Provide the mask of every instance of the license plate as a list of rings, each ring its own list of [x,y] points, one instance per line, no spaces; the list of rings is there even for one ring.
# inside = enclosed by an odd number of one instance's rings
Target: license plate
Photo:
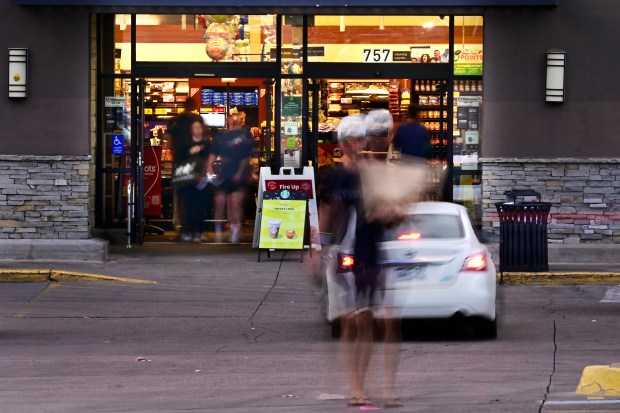
[[[405,267],[397,267],[394,269],[395,281],[420,281],[426,279],[426,266],[407,266]]]

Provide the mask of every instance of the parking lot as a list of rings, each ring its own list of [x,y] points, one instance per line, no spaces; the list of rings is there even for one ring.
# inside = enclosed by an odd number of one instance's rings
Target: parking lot
[[[156,281],[152,284],[133,284],[120,282],[0,284],[0,399],[6,412],[72,412],[177,411],[276,412],[351,411],[344,400],[346,389],[338,354],[338,342],[331,339],[328,326],[321,320],[317,294],[307,275],[310,269],[293,254],[278,254],[258,264],[254,251],[241,249],[162,256],[158,251],[115,255],[111,262],[86,269],[90,271]],[[619,362],[617,319],[620,291],[616,285],[523,286],[507,285],[498,288],[499,331],[497,340],[480,340],[470,335],[466,325],[450,323],[406,323],[406,339],[401,345],[397,388],[405,406],[394,411],[421,412],[607,412],[620,408],[613,397],[604,399],[574,394],[584,366]],[[383,369],[379,341],[369,371],[368,392],[380,406]]]

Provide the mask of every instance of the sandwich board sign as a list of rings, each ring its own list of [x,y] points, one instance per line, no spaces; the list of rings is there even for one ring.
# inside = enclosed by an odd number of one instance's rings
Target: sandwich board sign
[[[259,249],[276,249],[299,250],[303,249],[304,237],[305,236],[307,211],[307,197],[305,193],[291,193],[286,190],[278,192],[263,192],[263,198],[261,224],[259,239]]]
[[[274,193],[279,194],[275,196],[281,200],[296,201],[303,199],[307,199],[307,212],[309,223],[309,233],[310,247],[320,251],[319,231],[316,188],[314,174],[314,169],[311,167],[304,167],[301,174],[295,174],[293,168],[282,167],[278,174],[273,174],[270,167],[260,167],[260,173],[253,245],[254,248],[267,248],[272,249],[272,247],[262,247],[259,245],[262,239],[261,234],[267,234],[268,229],[264,228],[263,223],[263,212],[267,215],[273,213],[271,202],[268,202],[265,207],[264,201],[271,201]],[[269,225],[268,220],[264,223]],[[283,247],[283,249],[291,249],[289,248]],[[282,235],[286,236],[286,232]],[[297,206],[291,208],[297,208]]]

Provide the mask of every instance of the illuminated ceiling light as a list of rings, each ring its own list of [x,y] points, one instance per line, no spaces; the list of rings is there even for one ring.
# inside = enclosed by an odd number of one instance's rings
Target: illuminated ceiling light
[[[345,20],[344,16],[340,16],[340,32],[344,32],[346,28],[345,25]]]
[[[430,21],[425,23],[421,26],[425,29],[431,29],[435,27],[435,24],[432,22]]]

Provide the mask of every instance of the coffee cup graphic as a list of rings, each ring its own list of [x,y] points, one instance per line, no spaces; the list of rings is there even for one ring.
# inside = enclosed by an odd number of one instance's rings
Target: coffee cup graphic
[[[279,238],[278,237],[281,223],[281,220],[273,219],[268,221],[269,231],[269,237],[275,239]]]

